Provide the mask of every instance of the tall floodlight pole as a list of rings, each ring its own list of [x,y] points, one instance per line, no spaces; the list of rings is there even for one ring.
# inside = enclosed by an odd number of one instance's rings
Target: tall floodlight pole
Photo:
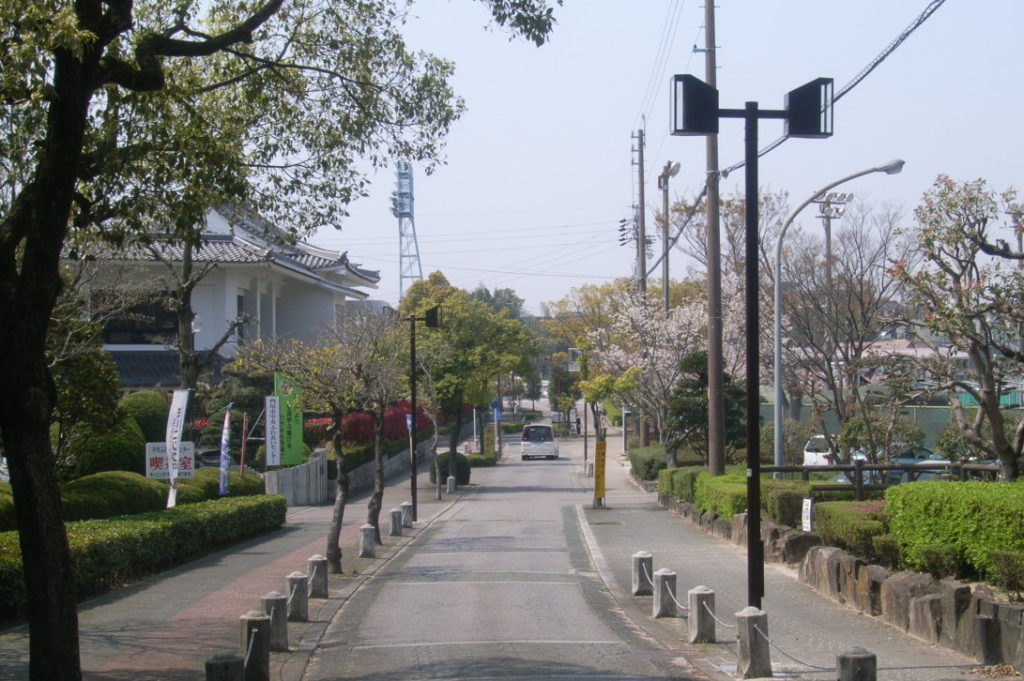
[[[776,466],[784,466],[784,435],[782,407],[783,394],[782,345],[782,256],[783,241],[788,229],[799,213],[810,204],[819,201],[830,190],[849,181],[872,173],[881,172],[888,174],[899,174],[905,163],[902,159],[897,159],[885,164],[873,167],[851,174],[833,182],[818,190],[791,212],[784,222],[776,242],[774,265],[774,338],[773,342],[774,404],[773,414],[774,436],[774,462]],[[826,257],[830,259],[831,253],[827,252]]]
[[[669,183],[669,179],[677,174],[681,168],[679,162],[666,162],[663,172],[658,176],[658,187],[662,190],[663,198],[663,219],[662,232],[663,242],[662,265],[662,280],[664,313],[668,314],[670,302],[669,297],[670,290],[669,281],[669,234],[670,228]]]
[[[403,299],[407,282],[411,283],[423,279],[415,228],[412,166],[409,162],[399,161],[396,170],[396,189],[392,196],[392,213],[398,219],[400,243],[400,276],[399,299]]]
[[[759,400],[760,396],[758,234],[758,121],[764,117],[785,120],[787,136],[819,138],[832,136],[833,80],[821,77],[787,93],[785,110],[761,110],[756,102],[747,102],[744,109],[720,109],[718,90],[690,74],[674,76],[672,82],[673,117],[671,131],[673,135],[705,135],[718,133],[720,118],[743,118],[745,123],[746,259],[745,266],[746,300],[746,379],[747,516],[748,606],[760,608],[764,592],[764,548],[760,528],[760,429]]]

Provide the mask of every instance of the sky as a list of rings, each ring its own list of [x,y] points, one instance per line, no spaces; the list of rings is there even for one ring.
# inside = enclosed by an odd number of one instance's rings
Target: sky
[[[444,165],[429,177],[414,164],[415,226],[423,275],[439,270],[458,288],[511,288],[523,299],[528,313],[539,314],[543,303],[561,299],[573,288],[634,275],[635,247],[619,245],[619,220],[632,217],[639,198],[634,135],[645,130],[645,199],[648,231],[662,202],[656,179],[667,161],[679,161],[682,170],[670,181],[670,200],[694,198],[705,178],[704,138],[669,135],[671,75],[686,72],[704,79],[704,57],[692,48],[704,45],[704,0],[567,0],[556,11],[557,24],[547,44],[537,47],[490,25],[486,5],[468,0],[422,0],[414,5],[406,36],[410,46],[450,59],[456,64],[453,86],[469,108],[448,137]],[[961,180],[985,178],[996,191],[1021,184],[1024,137],[1020,123],[1024,83],[1019,29],[1024,25],[1024,3],[1017,0],[947,0],[897,50],[835,104],[833,138],[789,140],[759,161],[761,190],[788,191],[790,209],[832,181],[899,157],[907,162],[901,175],[872,174],[841,186],[873,205],[900,206],[908,222],[914,207],[939,173]],[[818,77],[832,77],[838,93],[927,8],[930,0],[718,0],[715,14],[720,107],[739,108],[754,100],[763,109],[782,109],[786,92]],[[347,252],[352,261],[381,274],[381,282],[371,297],[397,305],[400,296],[398,220],[391,214],[394,169],[375,173],[369,196],[354,204],[340,231],[321,230],[311,242]],[[743,121],[722,119],[719,138],[721,167],[743,160]],[[782,121],[762,120],[758,129],[762,147],[782,135]],[[683,279],[693,267],[678,250],[670,256],[671,278]],[[723,180],[722,194],[743,191],[742,170]],[[805,210],[795,221],[807,230],[816,228],[813,208]]]

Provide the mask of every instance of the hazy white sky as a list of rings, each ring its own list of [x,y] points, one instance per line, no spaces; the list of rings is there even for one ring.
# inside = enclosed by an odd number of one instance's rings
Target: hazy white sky
[[[656,177],[667,160],[680,161],[683,169],[670,185],[671,198],[692,198],[704,183],[704,139],[668,135],[669,81],[675,72],[705,76],[703,55],[692,53],[693,44],[703,45],[703,0],[565,0],[551,42],[539,48],[486,27],[489,15],[483,4],[466,0],[422,0],[415,5],[407,36],[411,45],[453,60],[457,67],[454,85],[469,107],[449,139],[445,166],[429,178],[415,167],[415,223],[424,275],[439,269],[458,287],[514,288],[532,313],[576,287],[632,274],[635,249],[618,245],[618,220],[630,217],[637,198],[632,134],[645,127],[648,225],[662,203]],[[907,216],[939,172],[964,180],[984,177],[998,190],[1020,183],[1024,140],[1021,128],[1024,3],[1019,0],[948,0],[900,48],[836,105],[833,137],[826,140],[793,139],[760,160],[761,188],[789,191],[791,208],[828,182],[897,157],[908,161],[901,176],[871,175],[842,187],[874,202],[902,204]],[[716,23],[721,107],[737,108],[756,100],[762,108],[782,108],[785,92],[819,76],[833,77],[838,92],[927,7],[927,0],[718,0]],[[313,242],[348,252],[353,261],[382,273],[375,297],[397,304],[399,295],[399,228],[389,209],[395,174],[390,170],[376,174],[371,195],[354,206],[340,233],[321,232]],[[740,120],[722,120],[719,140],[722,167],[743,159],[743,132]],[[782,122],[765,120],[759,125],[762,146],[782,135]],[[723,193],[743,189],[741,170],[723,182]],[[673,251],[671,277],[682,278],[688,265]],[[808,209],[797,222],[812,230],[815,212]]]

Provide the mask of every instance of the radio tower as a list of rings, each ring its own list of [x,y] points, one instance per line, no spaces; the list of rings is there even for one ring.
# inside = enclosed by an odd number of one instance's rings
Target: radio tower
[[[401,161],[397,163],[396,178],[396,190],[392,195],[392,212],[398,219],[400,242],[400,291],[399,300],[403,299],[407,281],[411,282],[423,279],[415,230],[413,203],[413,179],[411,165],[407,162]]]

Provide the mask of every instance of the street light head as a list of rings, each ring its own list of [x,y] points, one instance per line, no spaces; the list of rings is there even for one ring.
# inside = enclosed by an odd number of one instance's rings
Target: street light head
[[[879,169],[887,174],[899,174],[902,170],[905,164],[904,159],[896,159],[884,165],[879,167]]]
[[[667,177],[673,177],[677,175],[681,167],[680,162],[671,162],[667,168]]]

